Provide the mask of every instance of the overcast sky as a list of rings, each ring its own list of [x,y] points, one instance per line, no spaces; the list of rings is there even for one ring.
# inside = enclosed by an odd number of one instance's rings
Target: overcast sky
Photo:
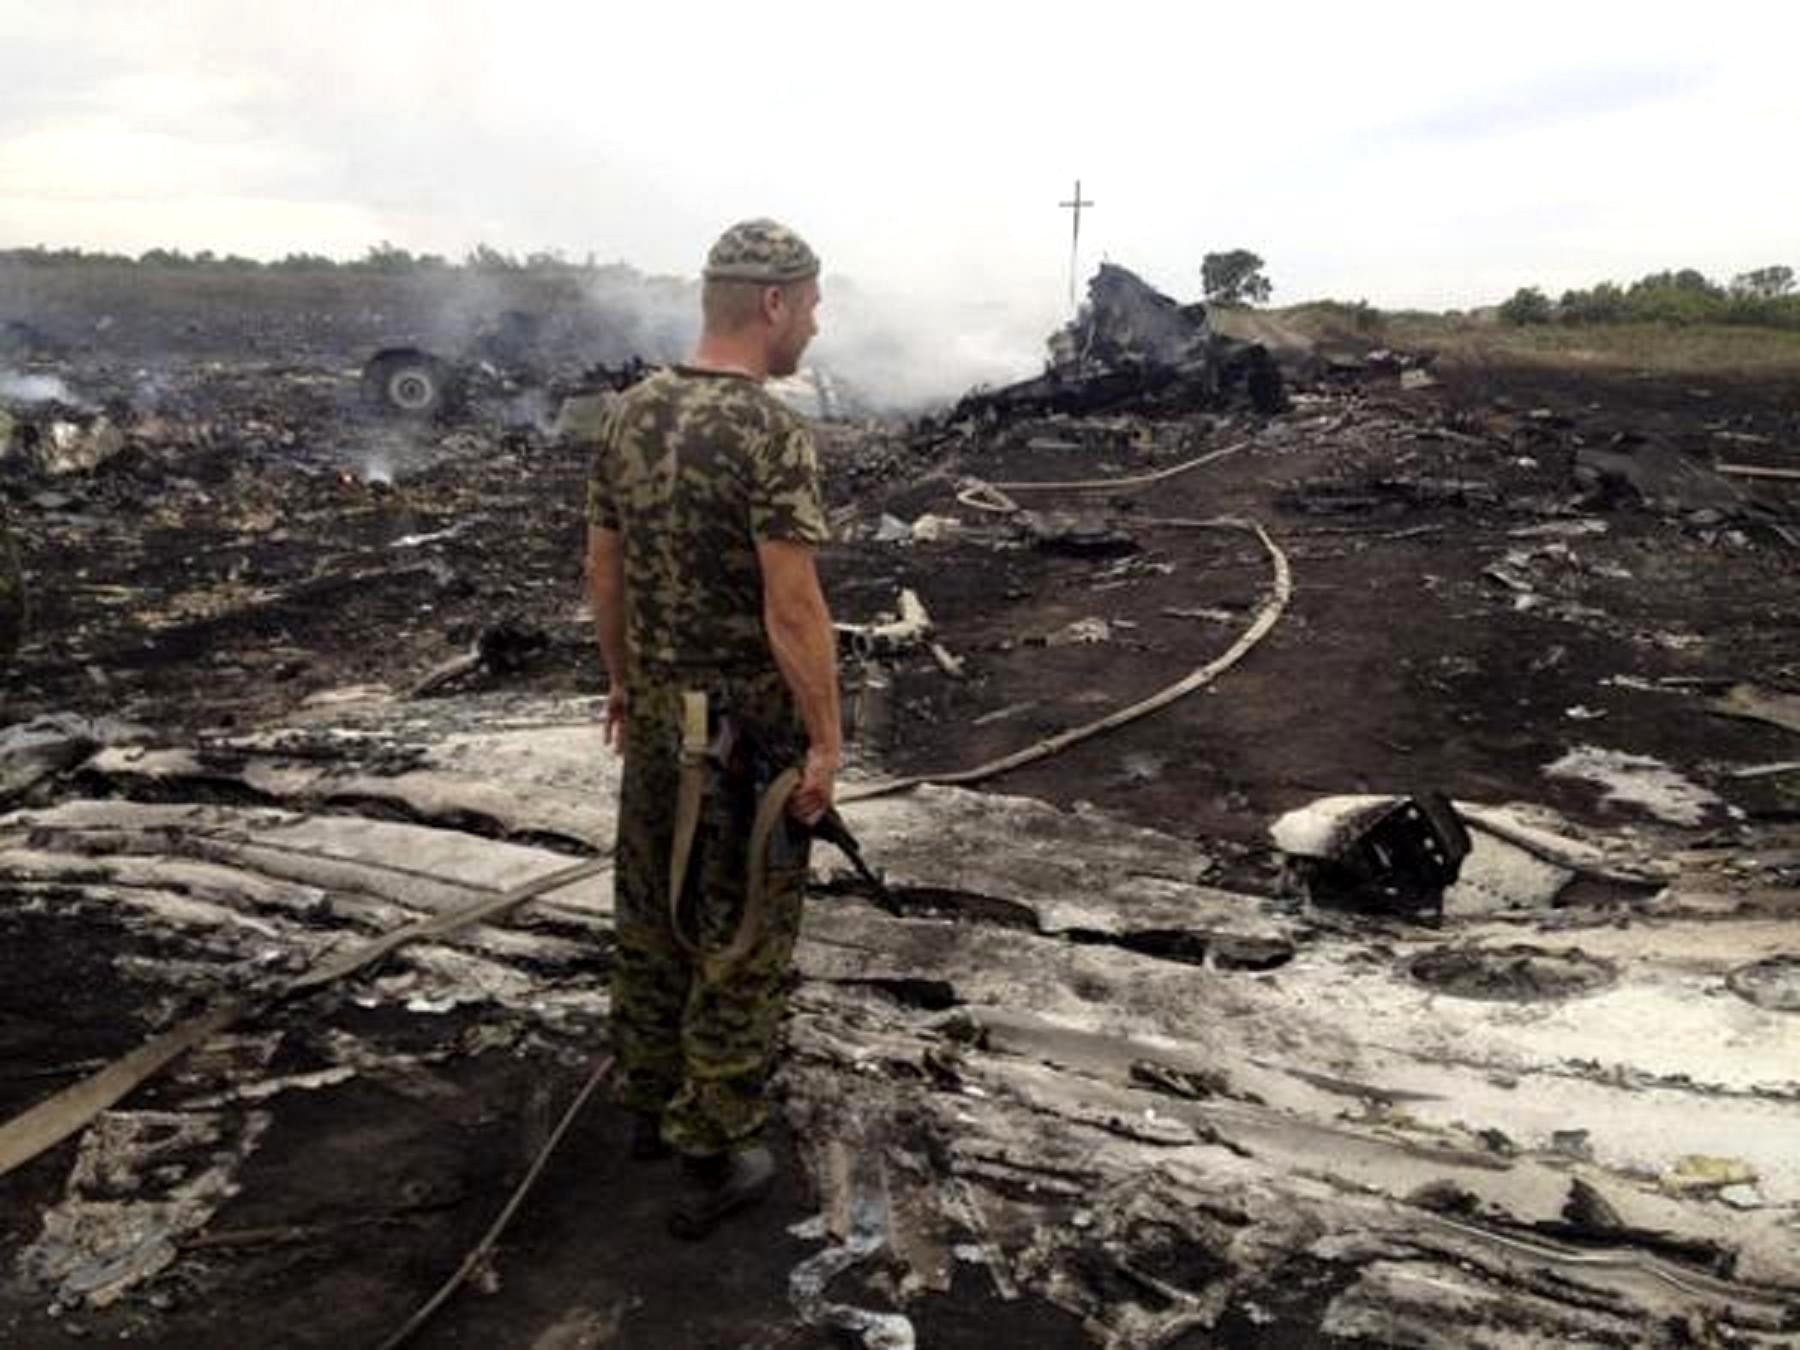
[[[1066,294],[1070,219],[1057,206],[1077,176],[1096,205],[1083,219],[1084,262],[1108,256],[1189,299],[1205,251],[1245,245],[1265,256],[1279,302],[1326,296],[1435,307],[1491,303],[1525,282],[1560,288],[1688,264],[1722,277],[1766,263],[1800,264],[1800,4],[1769,3],[1337,3],[1223,4],[736,3],[239,0],[139,3],[0,0],[0,243],[359,256],[375,240],[458,256],[480,240],[511,251],[548,248],[689,274],[722,224],[753,213],[786,218],[862,288],[930,304],[952,294],[1050,314]]]

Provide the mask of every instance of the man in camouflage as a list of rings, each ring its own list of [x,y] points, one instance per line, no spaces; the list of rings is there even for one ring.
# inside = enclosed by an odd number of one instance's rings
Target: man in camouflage
[[[635,1114],[634,1157],[673,1149],[683,1158],[685,1185],[669,1224],[680,1237],[702,1237],[721,1216],[762,1198],[774,1177],[773,1158],[760,1139],[768,1114],[765,1098],[800,920],[807,851],[802,842],[768,866],[765,917],[739,960],[723,956],[745,910],[755,786],[711,766],[675,922],[669,896],[680,780],[684,692],[705,692],[711,709],[805,751],[789,812],[806,824],[830,808],[841,748],[834,632],[816,572],[814,550],[828,539],[813,444],[802,422],[761,387],[763,379],[792,374],[815,329],[819,260],[797,234],[771,221],[754,219],[726,230],[708,255],[702,295],[704,330],[690,363],[659,371],[617,398],[600,423],[589,487],[589,584],[609,686],[608,739],[624,756],[615,862],[615,964],[612,989],[618,1097]]]

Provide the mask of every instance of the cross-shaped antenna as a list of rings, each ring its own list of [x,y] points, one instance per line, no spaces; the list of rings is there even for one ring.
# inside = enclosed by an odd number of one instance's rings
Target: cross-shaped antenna
[[[1072,200],[1059,203],[1060,208],[1072,210],[1072,243],[1069,286],[1069,302],[1071,310],[1075,309],[1078,271],[1080,218],[1083,208],[1095,205],[1093,201],[1083,199],[1080,180],[1076,178]]]

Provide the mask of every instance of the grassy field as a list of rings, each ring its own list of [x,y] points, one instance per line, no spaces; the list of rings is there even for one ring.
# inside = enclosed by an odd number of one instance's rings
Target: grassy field
[[[1385,343],[1402,350],[1435,350],[1447,363],[1539,365],[1558,368],[1678,374],[1736,374],[1761,377],[1800,376],[1800,332],[1735,325],[1676,325],[1641,323],[1581,326],[1551,324],[1516,326],[1501,323],[1491,311],[1449,315],[1407,311],[1387,313],[1332,303],[1295,306],[1267,313],[1280,325],[1320,342]]]
[[[1547,325],[1519,327],[1497,325],[1443,329],[1443,337],[1433,337],[1430,326],[1421,326],[1414,338],[1403,323],[1396,325],[1392,339],[1397,345],[1438,345],[1443,359],[1493,362],[1499,360],[1581,368],[1646,371],[1651,373],[1738,374],[1749,376],[1800,375],[1800,332],[1722,325],[1684,327],[1650,324],[1629,324],[1571,328]]]

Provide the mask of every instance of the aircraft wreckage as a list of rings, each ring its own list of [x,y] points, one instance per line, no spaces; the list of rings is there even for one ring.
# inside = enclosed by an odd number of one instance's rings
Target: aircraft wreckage
[[[413,439],[387,481],[319,447],[348,434],[343,371],[219,368],[154,414],[36,404],[5,468],[26,571],[41,582],[0,730],[0,1262],[0,1341],[34,1348],[92,1336],[190,1348],[312,1344],[1029,1346],[1794,1344],[1800,1323],[1800,994],[1791,704],[1778,625],[1732,630],[1728,660],[1683,624],[1720,586],[1775,615],[1791,489],[1709,473],[1656,430],[1603,435],[1586,418],[1489,392],[1452,405],[1375,357],[1334,355],[1328,380],[1291,366],[1264,412],[1201,317],[1103,270],[1089,315],[1060,337],[1044,382],[980,393],[929,423],[823,435],[841,542],[827,561],[863,749],[842,812],[886,882],[885,908],[848,864],[821,850],[778,1087],[789,1186],[730,1236],[732,1264],[652,1240],[661,1182],[619,1157],[623,1125],[592,1091],[604,1058],[616,766],[600,745],[600,690],[571,569],[583,464],[544,433],[490,444],[481,412]],[[44,560],[79,545],[87,572],[65,579]]]

